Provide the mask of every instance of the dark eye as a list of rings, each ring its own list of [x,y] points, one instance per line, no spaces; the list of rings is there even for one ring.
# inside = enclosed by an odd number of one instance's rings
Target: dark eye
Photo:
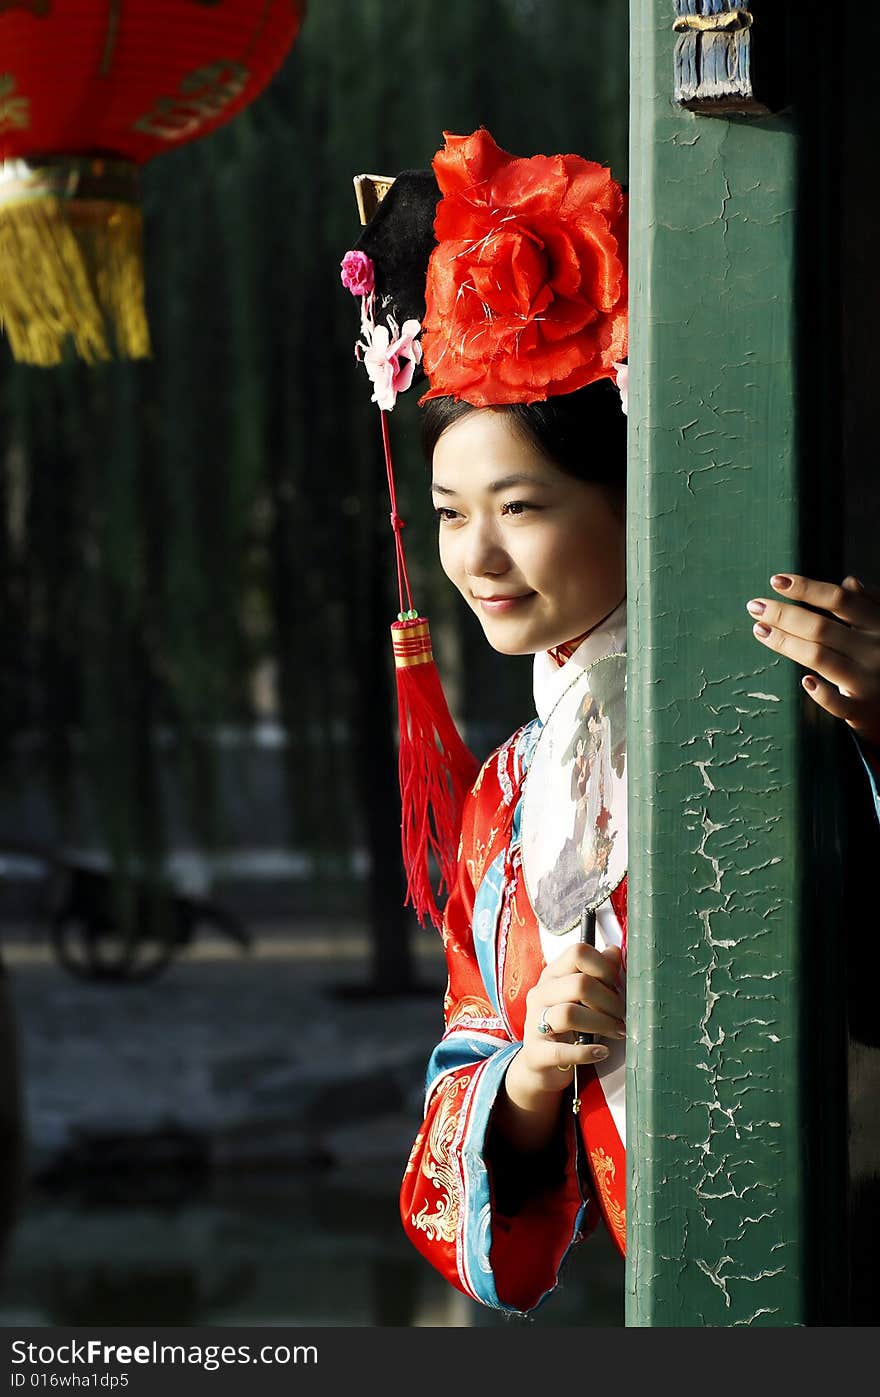
[[[510,515],[514,517],[518,517],[533,507],[529,502],[520,500],[513,500],[505,503],[502,507],[502,513]]]
[[[435,506],[434,511],[437,517],[440,522],[450,521],[458,517],[458,513],[450,507],[439,506]]]

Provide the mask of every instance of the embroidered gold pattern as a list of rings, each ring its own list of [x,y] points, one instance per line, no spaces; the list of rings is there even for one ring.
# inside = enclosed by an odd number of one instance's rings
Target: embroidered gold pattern
[[[473,1020],[492,1019],[496,1018],[495,1012],[487,999],[476,995],[467,995],[462,997],[448,1021],[448,1028],[465,1021]]]
[[[615,1236],[625,1246],[626,1232],[626,1209],[621,1207],[612,1194],[612,1183],[615,1177],[616,1167],[614,1160],[599,1146],[590,1152],[591,1163],[606,1218]]]
[[[455,930],[449,924],[449,905],[447,904],[441,924],[440,933],[444,948],[448,955],[449,951],[461,953],[463,948],[457,938]]]
[[[414,1171],[421,1149],[424,1138],[424,1131],[421,1129],[417,1135],[406,1166],[405,1175]]]
[[[480,791],[484,777],[491,763],[492,759],[490,756],[483,764],[479,772],[475,782],[471,791],[475,794]]]
[[[457,1194],[457,1171],[452,1158],[452,1145],[458,1125],[458,1112],[459,1100],[468,1086],[468,1076],[448,1077],[437,1087],[441,1100],[432,1123],[421,1171],[425,1179],[431,1182],[439,1194],[436,1209],[431,1213],[426,1203],[417,1214],[411,1214],[411,1223],[418,1230],[424,1231],[429,1239],[451,1243],[455,1241],[459,1215],[459,1200]]]
[[[489,831],[488,841],[474,840],[474,856],[467,860],[467,865],[473,888],[477,889],[482,881],[485,869],[488,851],[498,830],[493,829]]]
[[[512,859],[509,881],[509,901],[510,913],[508,927],[508,943],[507,996],[512,1003],[519,997],[523,978],[522,952],[524,948],[524,939],[522,935],[510,934],[514,927],[522,931],[526,924],[526,920],[519,906],[519,900],[521,857],[517,849]]]

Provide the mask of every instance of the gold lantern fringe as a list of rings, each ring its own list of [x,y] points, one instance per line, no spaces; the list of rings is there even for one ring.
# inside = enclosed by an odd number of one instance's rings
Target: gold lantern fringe
[[[120,186],[118,162],[77,161],[25,167],[26,179],[22,176],[23,161],[7,162],[0,177],[0,319],[16,360],[44,367],[61,363],[68,340],[72,340],[78,355],[90,364],[114,357],[139,358],[149,356],[150,348],[144,301],[141,210],[137,202],[105,196],[131,192],[131,171],[124,166],[125,187]],[[112,189],[108,184],[107,166],[114,177]]]

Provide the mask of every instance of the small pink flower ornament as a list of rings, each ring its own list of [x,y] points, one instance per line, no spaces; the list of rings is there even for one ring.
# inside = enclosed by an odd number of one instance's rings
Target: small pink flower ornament
[[[346,253],[340,265],[341,269],[341,280],[344,287],[354,295],[368,296],[373,292],[375,284],[375,276],[374,265],[370,257],[361,251],[351,250]]]
[[[422,347],[417,338],[421,330],[420,322],[414,319],[406,320],[401,330],[394,317],[389,312],[386,324],[375,324],[375,271],[373,261],[363,252],[352,250],[345,254],[340,265],[342,284],[353,294],[361,297],[361,338],[355,345],[356,358],[363,362],[374,390],[371,400],[383,411],[391,411],[395,406],[397,394],[411,387],[416,367],[422,360]]]
[[[411,385],[415,370],[422,357],[422,347],[417,338],[421,328],[420,322],[413,319],[405,321],[400,330],[394,317],[388,314],[388,325],[374,325],[365,317],[362,324],[363,339],[356,347],[356,356],[363,361],[374,390],[372,400],[384,411],[391,411],[395,406],[397,394],[407,390]]]
[[[613,366],[616,371],[616,385],[620,393],[622,409],[626,416],[628,413],[628,363],[622,362],[614,362]]]

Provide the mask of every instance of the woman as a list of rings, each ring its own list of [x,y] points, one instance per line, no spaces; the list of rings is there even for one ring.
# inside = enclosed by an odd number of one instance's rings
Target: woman
[[[410,1239],[453,1284],[487,1305],[528,1312],[555,1286],[566,1251],[602,1217],[622,1252],[625,1245],[624,1080],[626,880],[597,911],[596,946],[580,944],[577,932],[555,937],[539,924],[524,885],[521,860],[522,792],[542,724],[573,677],[603,656],[626,650],[625,451],[621,362],[626,350],[625,205],[623,193],[603,168],[570,155],[513,160],[482,130],[466,138],[449,136],[435,159],[435,247],[426,246],[424,206],[384,259],[399,280],[406,269],[426,287],[424,310],[388,311],[390,332],[375,338],[375,317],[369,316],[362,346],[379,406],[393,406],[393,385],[408,386],[422,355],[428,379],[424,425],[442,567],[501,654],[534,654],[536,717],[486,760],[465,803],[457,870],[441,926],[449,972],[444,1035],[429,1064],[425,1116],[402,1181],[401,1216]],[[816,703],[849,722],[877,776],[872,744],[880,744],[880,602],[852,578],[837,586],[780,574],[770,580],[776,596],[749,601],[756,640],[814,671],[802,681]],[[372,256],[389,250],[390,205],[360,243]],[[572,804],[591,806],[576,769]]]
[[[625,1241],[622,1089],[625,1012],[620,953],[627,921],[625,883],[599,913],[595,948],[541,933],[524,885],[519,854],[522,788],[540,728],[575,669],[626,646],[624,475],[625,437],[619,394],[607,380],[533,408],[426,407],[426,424],[442,566],[480,620],[490,644],[504,654],[534,654],[537,716],[485,763],[465,809],[458,877],[445,909],[444,936],[449,972],[445,1037],[431,1060],[426,1121],[410,1160],[402,1192],[403,1225],[416,1245],[452,1280],[486,1303],[526,1312],[553,1286],[563,1257],[576,1236],[596,1224],[596,1199],[621,1250]],[[575,1064],[599,1071],[581,1092],[580,1140],[570,1105]],[[563,465],[558,438],[599,444]],[[574,1032],[600,1035],[596,1044],[572,1043]]]

